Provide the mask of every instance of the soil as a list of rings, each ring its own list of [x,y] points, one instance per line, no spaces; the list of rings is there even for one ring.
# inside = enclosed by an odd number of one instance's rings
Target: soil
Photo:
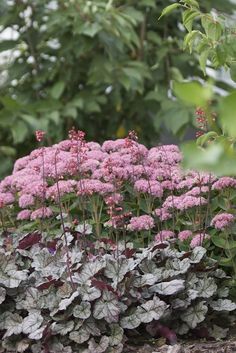
[[[236,341],[231,341],[208,342],[187,343],[177,344],[172,346],[168,345],[162,345],[161,347],[157,347],[146,344],[141,348],[134,347],[130,347],[125,353],[236,353]]]

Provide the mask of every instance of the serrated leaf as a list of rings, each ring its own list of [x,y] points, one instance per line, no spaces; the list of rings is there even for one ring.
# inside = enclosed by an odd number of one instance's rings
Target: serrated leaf
[[[1,323],[2,329],[7,329],[3,337],[4,340],[4,338],[12,336],[13,334],[17,335],[21,333],[22,331],[22,325],[23,319],[19,314],[15,313],[15,314],[8,312],[3,316],[1,316]]]
[[[200,263],[203,258],[205,255],[207,251],[205,248],[201,247],[195,247],[191,254],[190,258],[189,258],[191,263],[196,264],[196,263]]]
[[[90,302],[95,300],[101,297],[101,291],[98,289],[94,287],[90,287],[87,285],[82,285],[84,286],[80,287],[80,292],[83,301],[88,301]]]
[[[105,274],[107,277],[112,279],[115,287],[123,280],[125,276],[130,270],[130,261],[131,260],[122,258],[118,260],[114,259],[109,260],[105,269]]]
[[[217,290],[217,286],[214,279],[205,277],[206,278],[200,279],[199,279],[195,287],[195,290],[198,291],[198,296],[204,298],[208,298],[212,297]]]
[[[61,301],[58,308],[59,311],[64,310],[73,302],[75,298],[76,298],[80,295],[79,291],[75,291],[69,298],[66,298]]]
[[[94,353],[94,352],[98,353],[102,353],[106,352],[107,349],[109,345],[109,338],[106,336],[102,336],[100,342],[98,343],[95,342],[94,338],[91,338],[88,344],[88,349],[83,352],[84,353]]]
[[[52,332],[55,334],[59,334],[63,336],[70,332],[74,329],[74,321],[71,320],[63,323],[56,323],[54,322],[51,326]]]
[[[43,321],[43,318],[39,312],[32,312],[34,313],[30,313],[27,317],[25,317],[22,323],[22,329],[23,333],[28,334],[30,334],[37,330],[41,325]]]
[[[154,285],[150,287],[150,291],[154,293],[157,293],[163,295],[172,295],[184,290],[185,288],[185,281],[183,280],[171,280],[173,281],[166,282],[162,282]]]
[[[111,346],[116,346],[120,344],[122,342],[123,338],[124,331],[122,327],[118,324],[111,324],[110,327],[111,332],[109,338],[109,342]]]
[[[70,332],[69,337],[71,340],[79,344],[81,344],[85,342],[89,339],[90,335],[90,333],[86,330],[83,328],[79,329],[78,331],[74,331]]]
[[[39,328],[30,333],[28,337],[31,339],[38,340],[42,338],[44,330],[46,329],[46,326],[43,326]]]
[[[200,322],[204,321],[206,314],[208,310],[207,305],[203,301],[198,303],[197,304],[186,309],[184,313],[181,314],[181,319],[186,323],[187,323],[190,328],[194,329]]]
[[[90,302],[81,302],[81,304],[80,305],[76,305],[73,310],[73,315],[74,317],[82,319],[86,319],[90,317],[91,313],[91,306]]]
[[[93,313],[94,318],[98,319],[102,319],[104,318],[108,323],[117,322],[118,320],[119,315],[120,311],[117,298],[113,293],[106,290],[107,291],[103,291],[102,298],[96,302],[94,306]]]
[[[157,280],[157,276],[153,274],[149,273],[147,273],[141,276],[136,277],[133,282],[133,286],[138,288],[141,287],[149,285],[153,285]]]
[[[141,322],[146,323],[148,323],[152,321],[153,320],[158,320],[162,317],[166,310],[168,306],[167,305],[164,301],[161,301],[158,297],[154,296],[153,299],[154,300],[150,300],[138,307],[138,312]]]
[[[128,316],[123,317],[120,322],[121,327],[125,329],[133,329],[138,327],[141,323],[141,321],[139,313],[137,309],[136,310],[136,311],[130,315]]]
[[[81,282],[85,283],[86,281],[92,277],[93,277],[100,271],[104,268],[105,268],[106,264],[104,260],[96,260],[93,262],[89,262],[84,265],[81,272],[80,273],[79,277],[81,280]]]
[[[228,299],[217,299],[219,300],[210,302],[210,306],[211,306],[213,310],[218,311],[232,311],[236,310],[236,303],[235,303]]]
[[[216,340],[221,340],[227,337],[227,336],[229,329],[230,328],[224,328],[220,327],[217,325],[213,325],[213,327],[209,329],[209,333],[211,337],[212,337]]]

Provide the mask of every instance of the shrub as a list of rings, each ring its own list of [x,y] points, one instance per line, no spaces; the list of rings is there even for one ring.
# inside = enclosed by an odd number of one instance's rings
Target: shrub
[[[230,313],[236,308],[236,304],[227,299],[228,289],[224,282],[227,278],[223,270],[218,269],[215,261],[208,259],[205,248],[197,247],[192,252],[179,252],[166,243],[155,243],[144,249],[135,249],[131,243],[126,244],[121,242],[116,244],[112,240],[102,239],[92,243],[77,233],[60,236],[50,239],[35,232],[23,236],[15,233],[1,238],[0,257],[0,302],[0,321],[1,351],[8,352],[13,351],[22,352],[30,350],[34,353],[49,352],[117,353],[122,352],[125,342],[139,339],[140,332],[146,338],[162,334],[173,343],[176,339],[175,332],[181,335],[187,334],[189,330],[207,330],[208,337],[222,337],[227,333],[227,328],[220,328],[219,323],[230,324]]]
[[[101,145],[95,142],[86,142],[82,132],[71,130],[69,139],[49,147],[41,147],[31,152],[31,154],[16,161],[12,175],[5,178],[0,184],[1,217],[4,228],[15,226],[20,231],[42,231],[57,234],[60,229],[65,233],[67,229],[85,234],[93,241],[102,237],[108,237],[114,240],[131,240],[137,246],[148,245],[154,238],[160,241],[172,239],[180,250],[188,250],[202,244],[208,248],[210,253],[224,266],[235,266],[235,211],[234,207],[236,179],[229,177],[218,178],[211,174],[181,170],[181,154],[177,146],[171,145],[154,147],[149,149],[137,142],[137,137],[133,131],[124,139],[106,141]],[[38,140],[42,141],[43,137],[37,136]]]

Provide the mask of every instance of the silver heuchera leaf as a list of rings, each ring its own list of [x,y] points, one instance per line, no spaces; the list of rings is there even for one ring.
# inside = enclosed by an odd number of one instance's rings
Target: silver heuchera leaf
[[[32,267],[34,267],[36,271],[40,272],[41,276],[44,277],[50,276],[54,279],[59,279],[65,271],[66,269],[66,261],[63,261],[59,252],[53,255],[45,248],[44,248],[34,255],[32,263]]]
[[[177,298],[171,301],[171,306],[173,309],[177,309],[181,308],[182,309],[186,309],[190,304],[190,300],[188,299],[181,299]]]
[[[119,317],[120,310],[118,305],[118,301],[116,297],[113,293],[108,291],[104,291],[101,299],[96,302],[94,306],[93,314],[94,318],[98,319],[102,319],[104,318],[108,323],[117,322]]]
[[[81,304],[74,307],[73,312],[74,317],[82,319],[86,319],[90,317],[91,313],[91,304],[88,302],[81,302]]]
[[[135,312],[128,316],[123,317],[120,322],[121,327],[125,329],[133,329],[138,327],[141,323],[140,315],[139,314],[138,310],[135,311]]]
[[[71,347],[68,346],[64,347],[60,342],[57,342],[53,343],[50,347],[50,352],[53,353],[72,353],[72,351]]]
[[[111,346],[115,346],[119,345],[122,341],[124,332],[123,328],[118,324],[111,324],[110,329],[111,329],[111,333],[109,338],[109,342]]]
[[[194,329],[200,322],[204,321],[206,314],[208,310],[207,306],[204,301],[202,301],[193,306],[192,306],[187,309],[181,314],[181,318],[190,328]]]
[[[39,292],[36,288],[30,287],[28,288],[27,288],[23,294],[24,298],[23,300],[19,300],[18,302],[19,295],[16,299],[16,307],[18,310],[23,309],[30,311],[30,310],[35,309],[39,309],[39,302],[38,304],[39,296]]]
[[[187,324],[183,323],[182,324],[178,324],[177,328],[176,326],[175,329],[176,334],[183,335],[187,334],[189,331],[189,326]]]
[[[51,326],[51,327],[53,334],[59,334],[63,336],[72,331],[74,327],[74,321],[71,320],[66,322],[60,323],[56,323],[54,322]]]
[[[26,339],[24,339],[16,343],[16,352],[23,353],[29,346],[29,341]]]
[[[139,288],[148,285],[152,285],[157,282],[157,279],[155,275],[150,273],[147,273],[141,276],[136,277],[133,282],[134,287]]]
[[[101,291],[98,289],[94,287],[89,287],[89,285],[84,285],[80,287],[80,295],[82,296],[82,300],[91,302],[101,297]]]
[[[122,281],[127,273],[131,270],[131,266],[130,259],[123,258],[115,259],[111,258],[107,263],[107,265],[105,269],[105,276],[112,279],[115,287]]]
[[[150,291],[154,293],[157,293],[163,295],[172,295],[177,293],[185,289],[185,281],[183,280],[171,280],[173,281],[166,282],[162,282],[157,284],[150,287]]]
[[[157,266],[154,261],[150,260],[149,260],[145,258],[141,263],[139,267],[140,267],[141,271],[145,273],[150,273],[154,274],[158,268],[157,267]]]
[[[109,338],[106,336],[102,336],[100,342],[98,343],[95,342],[94,338],[91,338],[88,345],[88,349],[87,349],[82,353],[102,353],[106,352],[107,349],[109,345]]]
[[[228,299],[217,299],[219,300],[210,302],[210,306],[211,306],[213,310],[218,311],[232,311],[236,310],[236,303],[235,303]]]
[[[7,312],[0,316],[1,320],[0,327],[1,325],[1,329],[7,329],[3,337],[4,340],[4,338],[12,336],[13,334],[17,335],[21,333],[22,331],[22,326],[23,318],[19,315],[17,313],[13,314],[14,313]]]
[[[137,311],[140,318],[141,322],[146,323],[148,323],[152,321],[153,320],[158,320],[162,317],[168,306],[167,305],[164,301],[161,301],[158,297],[154,296],[153,299],[154,300],[150,300],[138,307]]]
[[[210,336],[214,338],[216,340],[221,340],[227,337],[227,336],[229,329],[230,328],[223,328],[216,325],[214,325],[212,326],[214,327],[209,329]]]
[[[173,258],[175,259],[168,259],[166,262],[166,269],[171,269],[177,272],[177,274],[183,274],[187,272],[191,265],[190,260],[187,258],[181,260],[177,258]]]
[[[38,340],[42,338],[44,330],[46,329],[46,326],[46,325],[39,328],[31,333],[30,333],[28,337],[31,339]]]
[[[195,286],[195,290],[198,291],[198,296],[204,298],[209,298],[213,296],[213,295],[217,290],[217,286],[214,279],[205,277],[206,278],[201,279],[200,278]]]
[[[198,246],[199,247],[195,247],[190,257],[190,262],[195,264],[200,262],[203,258],[205,255],[207,251],[205,248]]]
[[[228,297],[229,293],[229,288],[227,287],[221,287],[223,288],[219,288],[217,292],[218,297],[223,298]]]
[[[83,325],[83,328],[89,333],[93,336],[100,336],[101,334],[101,332],[97,325],[95,321],[91,316],[90,318],[84,321],[82,321]]]
[[[86,330],[84,328],[80,328],[78,331],[74,331],[70,332],[69,337],[71,340],[79,344],[81,344],[85,342],[89,339],[90,335],[90,333]]]
[[[58,311],[63,310],[65,310],[74,300],[74,299],[80,295],[79,291],[75,291],[70,297],[62,300],[59,305],[58,310]]]
[[[89,279],[93,277],[106,266],[106,263],[104,259],[98,259],[92,262],[88,262],[83,266],[82,270],[79,275],[80,280],[81,278],[81,283],[84,283]]]
[[[123,344],[121,342],[120,344],[114,347],[109,347],[107,351],[107,353],[122,353],[124,348]]]
[[[6,297],[6,289],[1,287],[0,288],[0,303],[1,305],[4,301]]]
[[[25,317],[22,323],[22,329],[23,333],[28,334],[30,334],[37,330],[41,325],[43,321],[43,318],[39,312],[32,312],[34,313],[30,313],[27,317]]]

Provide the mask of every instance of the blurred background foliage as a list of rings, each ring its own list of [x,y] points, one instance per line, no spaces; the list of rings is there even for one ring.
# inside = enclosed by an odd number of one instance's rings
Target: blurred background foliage
[[[180,8],[158,21],[164,7],[173,4],[173,1],[161,0],[69,0],[0,0],[0,48],[1,53],[0,98],[0,178],[10,172],[14,159],[31,151],[36,145],[34,139],[34,130],[39,129],[47,130],[47,143],[53,143],[66,137],[69,129],[73,126],[86,131],[87,138],[99,141],[109,138],[124,137],[130,129],[135,129],[139,134],[142,142],[150,146],[164,139],[167,134],[177,142],[183,139],[195,123],[194,108],[190,105],[188,109],[172,96],[171,81],[186,78],[205,79],[198,57],[183,50],[184,39],[187,31],[181,22]],[[200,0],[201,10],[208,12],[213,8],[226,15],[232,14],[236,7],[230,0]],[[215,85],[226,92],[231,88],[224,80],[216,80]],[[14,33],[11,39],[3,34],[10,29]]]

